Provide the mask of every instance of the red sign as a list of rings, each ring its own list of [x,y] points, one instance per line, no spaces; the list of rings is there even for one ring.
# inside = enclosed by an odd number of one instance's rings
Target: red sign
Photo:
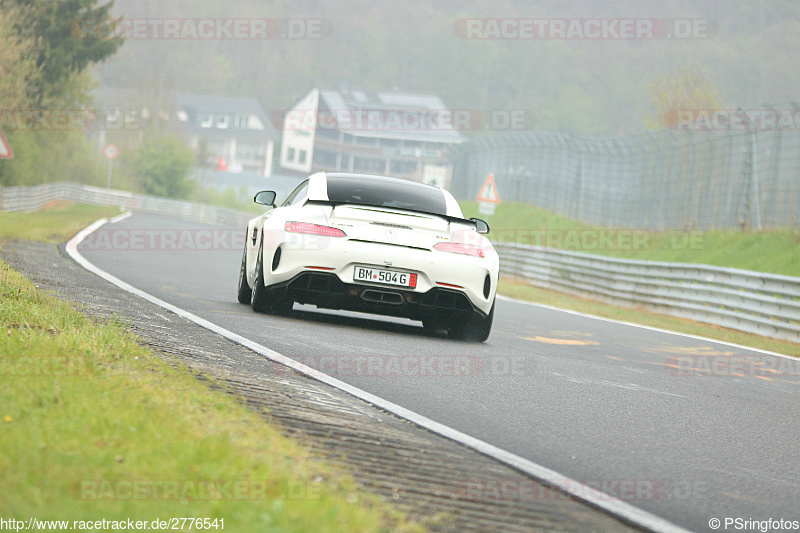
[[[500,201],[493,175],[489,174],[480,189],[477,198],[478,202],[484,202],[496,204],[500,204]]]
[[[0,159],[13,159],[13,153],[1,130],[0,132]]]
[[[117,147],[113,144],[108,144],[104,149],[104,154],[108,159],[112,160],[118,157],[119,153],[119,151]]]

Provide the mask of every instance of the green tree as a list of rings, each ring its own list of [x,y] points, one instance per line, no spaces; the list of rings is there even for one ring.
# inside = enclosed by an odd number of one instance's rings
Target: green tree
[[[66,98],[68,102],[72,95],[68,93],[71,79],[91,64],[103,61],[114,53],[123,41],[119,39],[104,37],[98,33],[85,30],[102,25],[107,28],[111,21],[109,14],[113,1],[96,8],[97,0],[0,0],[0,12],[19,10],[15,28],[20,35],[30,32],[37,37],[31,53],[41,74],[30,97],[38,107],[48,102],[61,102]]]
[[[189,175],[195,160],[195,155],[179,138],[173,135],[165,135],[160,137],[149,137],[138,149],[133,159],[132,170],[139,179],[142,187],[145,192],[152,195],[184,199],[190,197],[195,189],[195,182],[190,179]]]
[[[649,100],[649,112],[644,112],[644,119],[648,127],[652,129],[662,129],[675,126],[677,122],[677,112],[681,110],[705,110],[718,109],[720,105],[719,92],[708,74],[697,66],[690,64],[683,64],[676,73],[659,73],[645,85]]]
[[[61,180],[97,182],[100,170],[82,131],[49,129],[25,119],[23,125],[19,119],[39,113],[46,117],[48,112],[59,108],[72,109],[86,106],[90,100],[89,94],[94,82],[87,67],[112,55],[121,43],[120,39],[94,38],[81,34],[81,21],[107,21],[111,3],[95,8],[99,0],[0,0],[0,118],[0,124],[14,152],[14,160],[0,162],[0,185],[19,185]]]
[[[0,9],[0,101],[5,110],[16,109],[29,105],[29,94],[35,90],[41,76],[41,70],[32,57],[35,50],[36,42],[32,32],[20,32],[15,26],[21,15],[22,8],[15,8],[8,10]]]

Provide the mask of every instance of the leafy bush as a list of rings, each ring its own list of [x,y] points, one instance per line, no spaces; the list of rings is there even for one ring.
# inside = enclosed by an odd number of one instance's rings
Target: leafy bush
[[[138,179],[145,193],[160,196],[184,199],[188,199],[193,194],[196,183],[189,178],[190,173],[195,157],[191,149],[184,145],[180,139],[173,135],[161,135],[147,138],[133,155],[132,172]]]

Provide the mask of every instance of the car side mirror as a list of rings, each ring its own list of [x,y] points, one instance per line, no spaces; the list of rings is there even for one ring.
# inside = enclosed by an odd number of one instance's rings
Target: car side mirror
[[[255,203],[272,207],[275,207],[276,192],[272,191],[259,191],[254,197],[254,201]]]
[[[476,226],[476,229],[479,234],[489,234],[490,228],[487,222],[483,220],[476,218],[470,218],[470,221],[474,222]]]

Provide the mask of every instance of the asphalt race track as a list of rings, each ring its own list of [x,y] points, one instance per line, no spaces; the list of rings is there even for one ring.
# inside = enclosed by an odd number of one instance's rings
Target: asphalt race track
[[[206,225],[152,215],[135,214],[129,218],[104,226],[79,247],[81,254],[98,267],[140,289],[258,343],[394,403],[601,490],[688,529],[706,531],[710,519],[798,520],[800,495],[800,425],[795,418],[800,410],[800,364],[760,352],[507,300],[498,300],[493,333],[486,344],[464,343],[426,334],[417,322],[296,306],[290,317],[259,315],[235,300],[244,228]],[[714,370],[713,375],[702,375],[686,367],[686,360]],[[743,362],[737,369],[719,363],[731,358]]]

